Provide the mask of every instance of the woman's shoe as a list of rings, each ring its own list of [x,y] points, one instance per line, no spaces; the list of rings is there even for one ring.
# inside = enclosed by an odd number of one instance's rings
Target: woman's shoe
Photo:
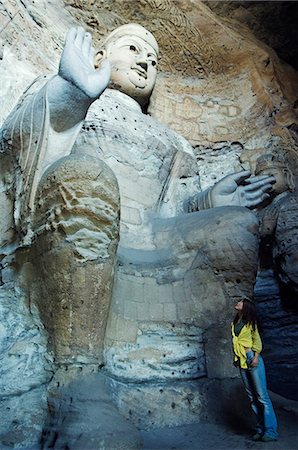
[[[268,435],[263,435],[261,439],[262,442],[268,442],[277,441],[277,437],[275,437]]]
[[[259,433],[257,433],[253,435],[252,440],[255,441],[260,441],[262,439],[263,435]]]
[[[254,441],[258,441],[262,440],[263,435],[257,432],[254,436],[253,434],[252,440]]]

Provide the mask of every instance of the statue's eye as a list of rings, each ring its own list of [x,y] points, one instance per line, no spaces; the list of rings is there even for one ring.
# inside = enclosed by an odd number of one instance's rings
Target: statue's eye
[[[135,46],[134,45],[130,45],[129,49],[134,52],[138,51],[137,50]]]

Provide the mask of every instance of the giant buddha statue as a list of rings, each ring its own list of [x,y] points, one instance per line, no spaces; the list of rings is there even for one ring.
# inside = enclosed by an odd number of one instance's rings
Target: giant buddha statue
[[[50,346],[59,364],[105,364],[110,373],[127,380],[142,380],[194,378],[206,375],[203,332],[221,320],[220,316],[238,298],[252,298],[257,266],[258,238],[258,219],[252,210],[267,198],[275,178],[267,175],[251,176],[249,170],[231,174],[201,193],[198,166],[191,146],[186,140],[155,120],[146,113],[157,75],[158,45],[153,35],[139,24],[127,24],[116,29],[102,42],[99,51],[94,51],[90,34],[80,27],[71,29],[67,36],[57,76],[37,80],[28,90],[4,123],[2,130],[1,194],[5,212],[1,231],[2,265],[13,269],[17,281],[30,300],[38,305],[41,318],[48,332]]]

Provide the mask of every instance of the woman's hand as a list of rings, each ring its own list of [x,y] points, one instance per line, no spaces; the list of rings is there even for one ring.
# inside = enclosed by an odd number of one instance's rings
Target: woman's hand
[[[258,353],[255,353],[254,357],[250,365],[252,367],[257,367],[258,365]]]

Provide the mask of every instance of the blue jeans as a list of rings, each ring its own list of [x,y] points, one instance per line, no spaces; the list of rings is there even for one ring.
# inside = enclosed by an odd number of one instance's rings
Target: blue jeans
[[[275,438],[277,438],[277,422],[273,406],[267,391],[266,375],[265,370],[264,362],[261,356],[259,354],[257,367],[249,367],[254,357],[254,351],[250,351],[246,353],[246,358],[248,369],[244,369],[240,368],[240,374],[250,401],[252,409],[257,418],[257,433]]]

